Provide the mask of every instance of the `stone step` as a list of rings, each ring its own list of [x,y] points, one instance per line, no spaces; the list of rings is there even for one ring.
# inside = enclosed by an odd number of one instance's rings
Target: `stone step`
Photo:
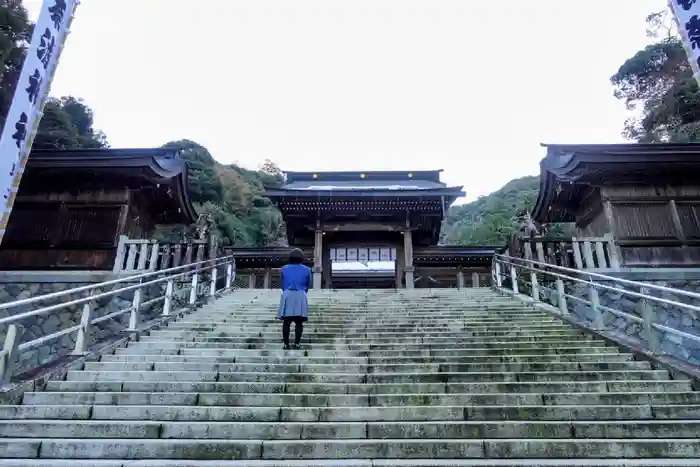
[[[257,355],[247,355],[233,354],[226,356],[205,356],[155,353],[148,353],[147,349],[142,352],[120,353],[102,356],[101,361],[117,361],[140,362],[146,361],[159,362],[199,362],[236,363],[254,363],[343,364],[369,364],[369,356],[331,355],[323,357],[311,356],[304,356],[304,352],[283,351]],[[390,357],[378,357],[373,355],[371,359],[372,364],[386,364],[390,365],[439,363],[452,364],[496,364],[509,363],[520,364],[537,362],[542,363],[576,362],[587,363],[610,362],[631,362],[634,355],[627,353],[598,353],[596,354],[559,355],[534,355],[500,356],[483,355],[479,356],[426,356]]]
[[[664,381],[670,378],[667,370],[651,370],[605,371],[585,372],[581,371],[565,372],[546,371],[538,372],[472,372],[386,373],[299,373],[246,372],[186,371],[98,371],[83,370],[67,372],[66,381],[136,381],[181,382],[202,381],[231,382],[329,383],[370,384],[488,382],[549,382],[606,381],[631,381],[635,380],[656,381]]]
[[[395,329],[384,331],[372,331],[362,330],[350,332],[346,329],[341,328],[329,330],[320,329],[313,324],[307,323],[304,327],[305,332],[311,333],[320,338],[332,338],[339,337],[375,340],[379,339],[424,338],[461,338],[465,336],[479,337],[483,334],[487,337],[500,335],[500,332],[487,331],[481,332],[461,326],[446,327],[436,331],[408,329],[404,331],[399,331]],[[244,339],[249,337],[270,336],[279,335],[281,326],[278,322],[273,326],[262,327],[257,330],[250,330],[238,329],[234,332],[226,333],[218,329],[210,331],[171,330],[165,329],[157,330],[144,337],[162,337],[179,338],[184,336],[189,337],[223,337]],[[531,332],[527,334],[522,333],[518,335],[535,337],[562,336],[570,336],[585,337],[582,333],[574,329],[562,329],[558,330],[540,330]]]
[[[488,340],[519,339],[523,340],[542,339],[595,339],[595,336],[587,336],[575,330],[560,330],[510,331],[498,332],[486,331],[482,332],[458,328],[454,328],[448,332],[438,333],[398,332],[379,332],[370,334],[364,333],[346,333],[340,330],[336,332],[313,327],[306,324],[303,329],[306,336],[310,335],[319,338],[334,338],[355,339],[371,341],[383,340],[392,342],[396,340],[421,338],[428,339],[455,339]],[[233,338],[242,340],[261,337],[270,338],[278,338],[281,334],[281,326],[278,322],[273,325],[248,332],[244,332],[237,330],[228,330],[213,328],[209,331],[171,331],[170,333],[160,332],[147,336],[143,336],[143,340],[175,340],[183,337],[192,338],[199,337],[208,338]]]
[[[211,348],[189,348],[185,347],[171,348],[146,347],[132,346],[126,348],[118,349],[114,354],[121,355],[137,354],[166,355],[177,355],[211,357],[244,357],[265,356],[276,358],[281,356],[297,354],[306,357],[322,358],[339,357],[369,357],[373,361],[391,358],[430,357],[479,358],[489,357],[498,361],[508,361],[519,356],[531,357],[558,356],[571,356],[575,359],[582,355],[597,354],[603,356],[616,355],[619,349],[612,347],[597,347],[593,346],[569,347],[511,348],[475,348],[471,349],[431,348],[424,348],[420,350],[353,350],[340,346],[334,349],[316,349],[302,342],[301,349],[297,350],[285,350],[278,346],[271,346],[249,349]]]
[[[527,439],[484,439],[474,440],[458,439],[334,440],[275,440],[271,441],[253,440],[211,439],[188,440],[166,439],[137,440],[129,439],[44,439],[19,438],[0,440],[0,458],[90,459],[190,459],[197,460],[264,459],[275,460],[296,459],[303,460],[326,459],[442,459],[486,458],[493,459],[548,458],[572,459],[611,458],[679,458],[700,457],[700,439]]]
[[[325,312],[310,313],[311,315],[320,319],[335,319],[346,321],[360,322],[365,321],[370,325],[375,325],[383,319],[401,319],[405,327],[410,321],[419,320],[434,320],[455,319],[459,321],[482,322],[486,324],[502,324],[503,320],[511,320],[525,325],[532,324],[549,324],[561,322],[557,318],[544,313],[538,314],[524,313],[522,309],[514,309],[510,311],[499,311],[480,308],[471,310],[457,309],[449,312],[424,310],[414,311],[409,309],[393,310],[384,307],[371,314],[361,311],[352,312],[345,310],[339,313]],[[181,322],[196,325],[202,323],[240,322],[251,319],[268,319],[277,312],[276,307],[265,311],[244,310],[236,309],[233,313],[230,309],[207,313],[196,312],[183,317]],[[386,313],[381,312],[386,309]]]
[[[700,428],[700,420],[661,420],[587,421],[583,422],[561,421],[422,421],[334,422],[267,422],[263,421],[227,422],[202,421],[170,422],[133,421],[19,420],[0,421],[0,438],[69,438],[92,439],[114,438],[151,439],[204,439],[208,438],[250,440],[410,440],[430,438],[473,439],[528,439],[651,438],[665,437],[697,439]]]
[[[305,336],[304,341],[305,347],[317,350],[332,350],[340,347],[344,349],[362,351],[397,351],[401,350],[414,351],[425,349],[445,350],[454,349],[497,349],[505,351],[518,350],[532,350],[537,352],[541,349],[562,348],[578,348],[585,349],[593,347],[606,347],[607,343],[601,340],[581,341],[577,340],[555,341],[535,341],[521,342],[503,341],[481,342],[470,342],[467,338],[460,342],[439,342],[435,343],[425,342],[377,343],[361,343],[339,339],[328,342],[317,342],[313,337]],[[128,347],[168,349],[235,349],[270,348],[279,349],[280,335],[275,340],[271,339],[267,340],[254,338],[248,339],[249,342],[181,341],[144,340],[129,345]]]
[[[361,407],[432,406],[437,409],[441,406],[532,406],[640,406],[646,413],[652,405],[659,406],[660,418],[669,418],[674,409],[665,410],[663,406],[678,406],[678,413],[690,414],[685,418],[697,418],[696,406],[700,404],[700,393],[691,392],[569,393],[528,393],[396,394],[369,395],[359,394],[346,395],[271,393],[141,392],[100,391],[96,389],[92,392],[60,392],[56,391],[25,393],[23,402],[25,406],[38,405],[50,406],[57,405],[142,405],[256,407],[327,407],[331,411],[338,407]],[[12,406],[0,406],[0,412],[12,419],[19,408]],[[46,413],[53,413],[57,409],[49,407]],[[45,418],[38,415],[31,415],[27,418]],[[27,414],[35,413],[32,407]]]
[[[553,459],[388,459],[363,460],[359,459],[327,460],[315,460],[311,461],[301,460],[268,461],[264,460],[225,461],[227,460],[209,461],[187,460],[183,461],[173,460],[63,460],[58,459],[46,460],[26,460],[0,459],[0,467],[311,467],[473,467],[697,467],[700,463],[700,458],[689,459],[569,459],[563,460]]]
[[[467,331],[422,334],[418,333],[401,333],[351,334],[323,332],[304,328],[304,336],[318,342],[342,340],[353,341],[361,340],[371,345],[383,342],[452,342],[466,340],[470,342],[497,342],[505,340],[516,342],[530,342],[545,341],[558,342],[570,340],[585,341],[593,341],[598,339],[594,336],[586,336],[573,332],[546,332],[512,335],[480,335]],[[140,341],[171,341],[178,342],[184,340],[204,342],[245,342],[251,339],[262,339],[266,340],[279,339],[281,334],[280,327],[263,332],[237,333],[229,333],[217,331],[192,333],[188,332],[168,333],[160,332],[145,336],[141,336]]]
[[[449,373],[456,372],[520,372],[543,371],[589,371],[651,370],[650,362],[642,361],[599,363],[567,362],[500,363],[488,364],[464,363],[432,363],[422,364],[418,363],[400,364],[310,364],[288,363],[284,364],[264,363],[219,363],[210,361],[202,362],[188,362],[184,361],[170,362],[152,361],[135,362],[103,360],[99,362],[86,362],[84,369],[92,371],[186,371],[232,372],[318,373],[385,373],[396,372],[400,373],[413,372]]]
[[[409,309],[391,310],[384,307],[372,312],[345,310],[338,313],[309,311],[309,316],[319,322],[340,323],[350,323],[356,326],[364,324],[379,325],[385,322],[397,322],[404,325],[412,323],[439,323],[448,321],[475,322],[484,321],[484,324],[501,324],[505,321],[510,320],[521,322],[527,317],[532,326],[554,324],[558,320],[553,320],[551,315],[542,314],[536,315],[525,313],[521,310],[505,311],[499,311],[480,309],[471,311],[462,309],[456,309],[448,311],[440,311],[424,309],[412,311]],[[195,325],[205,323],[218,323],[222,321],[240,323],[274,319],[277,311],[275,307],[270,309],[256,312],[249,310],[222,311],[214,314],[194,314],[184,317],[182,323]]]
[[[265,399],[251,395],[233,398],[226,395],[205,394],[201,401],[194,396],[170,394],[160,398],[155,394],[140,394],[116,393],[120,397],[104,398],[103,402],[119,402],[120,405],[100,404],[99,393],[79,399],[93,401],[93,406],[82,404],[67,404],[77,398],[62,397],[52,401],[55,405],[0,406],[0,412],[5,420],[97,420],[198,421],[228,421],[247,422],[254,421],[317,422],[382,421],[489,421],[493,422],[518,421],[663,420],[698,420],[700,404],[690,405],[529,405],[517,403],[535,401],[537,396],[509,397],[469,397],[445,396],[441,401],[439,397],[425,399],[440,402],[455,402],[466,401],[469,405],[436,405],[368,406],[342,405],[341,397],[327,398],[326,402],[339,401],[336,407],[320,407],[323,398],[298,395],[270,395]],[[246,402],[289,402],[288,406],[258,406],[242,404]],[[475,403],[490,402],[494,404],[500,401],[518,405],[471,405]],[[346,402],[358,402],[357,398],[346,397]],[[129,401],[145,403],[149,405],[128,404]],[[192,402],[188,405],[175,404],[179,402]]]
[[[174,382],[152,381],[108,381],[52,381],[46,386],[51,390],[62,392],[68,391],[75,392],[109,391],[124,392],[209,392],[232,393],[279,393],[302,394],[363,394],[367,395],[388,394],[435,394],[448,393],[452,394],[471,393],[512,393],[609,392],[686,392],[691,390],[689,381],[614,381],[574,382],[530,382],[518,383],[514,382],[468,383],[423,383],[401,384],[358,384],[336,383],[268,383],[248,382],[244,383],[224,382]]]

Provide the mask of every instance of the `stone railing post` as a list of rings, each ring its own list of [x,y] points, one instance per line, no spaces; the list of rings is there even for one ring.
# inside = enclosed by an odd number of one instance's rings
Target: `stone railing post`
[[[189,300],[189,305],[193,307],[196,305],[197,300],[199,275],[197,269],[194,269],[191,281],[191,286]]]
[[[18,350],[19,344],[23,334],[24,330],[22,326],[14,324],[10,324],[7,328],[3,348],[0,352],[0,383],[4,384],[8,384],[14,374],[17,364],[19,351]]]
[[[530,272],[531,292],[531,296],[534,301],[539,301],[540,299],[539,289],[538,282],[537,273],[533,271]]]
[[[209,295],[213,298],[216,294],[216,285],[218,272],[217,269],[218,269],[216,266],[211,269],[210,282],[210,288]]]
[[[173,278],[167,281],[167,282],[164,302],[162,316],[168,316],[171,314],[172,306],[172,299],[174,288],[174,283]]]
[[[140,322],[140,310],[142,298],[142,291],[140,287],[134,290],[131,310],[130,314],[128,331],[136,331]]]
[[[557,278],[556,281],[557,301],[560,312],[564,315],[568,315],[568,308],[566,298],[564,282],[561,278]]]
[[[644,331],[651,354],[657,355],[660,354],[662,350],[658,334],[654,328],[654,315],[652,307],[648,300],[646,298],[642,298],[638,304],[640,314],[644,321]],[[643,287],[639,289],[641,294],[648,295],[649,291]]]
[[[92,307],[89,302],[83,305],[81,319],[72,355],[80,356],[85,354],[87,347],[87,342],[91,320],[91,313]]]

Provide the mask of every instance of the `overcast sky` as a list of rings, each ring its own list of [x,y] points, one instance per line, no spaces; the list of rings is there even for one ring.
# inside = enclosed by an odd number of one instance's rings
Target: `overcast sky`
[[[113,147],[150,147],[186,137],[207,146],[217,161],[256,168],[268,157],[286,170],[446,169],[442,179],[452,185],[464,185],[470,200],[495,190],[514,177],[538,173],[538,163],[544,153],[539,142],[580,143],[620,142],[625,113],[624,105],[613,97],[609,78],[622,63],[650,40],[645,36],[645,16],[666,6],[663,0],[105,0],[81,0],[52,89],[52,94],[81,96],[96,112],[96,126],[106,132]],[[42,0],[24,0],[33,17]]]

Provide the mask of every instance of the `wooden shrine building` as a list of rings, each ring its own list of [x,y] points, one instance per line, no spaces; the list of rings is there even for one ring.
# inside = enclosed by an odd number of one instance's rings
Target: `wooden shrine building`
[[[627,270],[638,268],[696,268],[700,266],[700,144],[615,144],[611,145],[548,145],[546,157],[541,161],[541,188],[531,216],[540,224],[561,223],[572,223],[575,231],[573,238],[563,239],[575,247],[572,254],[559,255],[569,265],[580,269]],[[537,248],[541,257],[547,256],[548,247],[540,244]],[[562,239],[544,239],[535,241],[542,243],[559,243]]]
[[[174,149],[72,149],[68,150],[34,150],[30,155],[0,249],[0,270],[113,270],[119,240],[123,238],[149,240],[158,224],[191,224],[197,220],[197,215],[190,201],[187,188],[187,166]]]
[[[470,280],[478,285],[488,278],[494,247],[437,247],[442,222],[451,204],[464,194],[462,187],[449,187],[440,180],[440,170],[427,171],[307,172],[287,172],[284,185],[268,189],[265,194],[279,207],[286,225],[289,245],[304,249],[314,271],[314,288],[367,287],[461,286]],[[255,271],[262,273],[264,287],[272,286],[271,271],[285,264],[290,248],[228,249],[236,256],[239,273],[248,271],[252,286],[256,286]],[[394,270],[341,271],[333,272],[332,263],[337,262],[394,262]]]

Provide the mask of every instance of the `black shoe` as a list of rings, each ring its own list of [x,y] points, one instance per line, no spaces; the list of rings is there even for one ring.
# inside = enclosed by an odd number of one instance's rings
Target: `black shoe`
[[[300,349],[300,344],[296,343],[293,345],[293,349],[298,349],[296,350]]]
[[[284,350],[288,350],[290,349],[290,345],[288,344],[284,344],[283,350],[284,348]]]

